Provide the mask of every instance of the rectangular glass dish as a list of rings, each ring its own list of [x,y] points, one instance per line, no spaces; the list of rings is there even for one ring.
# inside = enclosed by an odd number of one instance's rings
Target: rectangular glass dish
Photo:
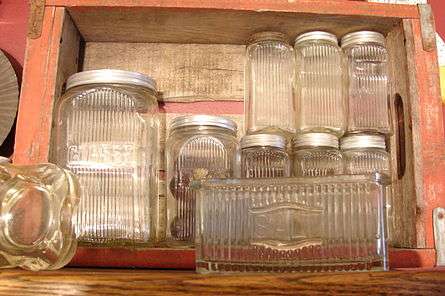
[[[194,185],[199,188],[197,203],[196,269],[198,273],[221,272],[273,272],[320,271],[388,270],[386,238],[385,196],[386,182],[380,174],[364,176],[345,176],[267,179],[235,179],[207,180]]]

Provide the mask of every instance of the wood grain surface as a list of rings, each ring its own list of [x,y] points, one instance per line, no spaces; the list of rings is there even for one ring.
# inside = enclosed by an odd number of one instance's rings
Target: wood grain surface
[[[67,268],[60,271],[34,273],[20,270],[0,271],[0,295],[117,295],[298,295],[327,295],[340,293],[350,295],[400,294],[409,295],[445,295],[445,270],[439,271],[404,271],[369,273],[306,274],[302,273],[297,274],[203,275],[196,274],[192,272],[136,270],[72,269]]]

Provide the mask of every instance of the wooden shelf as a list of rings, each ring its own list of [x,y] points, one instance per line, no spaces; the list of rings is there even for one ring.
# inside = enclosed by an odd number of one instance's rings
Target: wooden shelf
[[[424,295],[445,295],[445,269],[437,270],[376,272],[378,273],[340,273],[318,274],[305,273],[293,274],[205,275],[196,274],[190,271],[184,272],[176,271],[86,269],[66,268],[59,271],[33,273],[28,271],[16,270],[8,270],[0,271],[0,295],[47,295],[180,295],[289,295],[293,295],[297,293],[301,295],[336,294],[401,294]]]

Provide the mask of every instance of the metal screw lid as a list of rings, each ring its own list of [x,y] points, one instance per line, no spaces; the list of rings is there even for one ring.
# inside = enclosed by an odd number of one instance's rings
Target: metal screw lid
[[[292,142],[293,146],[294,149],[298,149],[301,147],[307,146],[320,147],[318,146],[327,147],[338,148],[339,146],[339,142],[338,138],[334,135],[327,133],[305,133],[307,134],[302,134],[298,135],[294,138]]]
[[[344,150],[362,148],[373,148],[386,149],[385,136],[381,135],[369,134],[351,134],[353,135],[346,136],[341,139],[341,149]]]
[[[338,46],[338,40],[336,36],[335,35],[328,32],[322,31],[310,31],[312,32],[307,32],[300,35],[295,39],[295,46],[299,43],[304,42],[310,40],[321,40],[328,41],[334,43]]]
[[[378,32],[372,31],[359,31],[355,32],[349,33],[343,36],[341,40],[341,46],[344,47],[348,46],[352,44],[369,43],[377,43],[384,46],[385,44],[385,39],[384,35]]]
[[[108,69],[102,69],[100,70],[95,70],[80,72],[73,75],[68,78],[66,88],[69,89],[77,86],[84,85],[103,83],[114,83],[130,85],[134,85],[146,88],[156,92],[156,82],[151,78],[141,73],[128,71]]]
[[[251,44],[260,42],[265,41],[278,41],[288,43],[289,39],[287,35],[283,33],[279,32],[269,31],[264,31],[266,32],[261,32],[251,35],[249,39],[248,38],[248,43]]]
[[[255,134],[251,135],[247,135],[241,138],[240,145],[242,149],[257,146],[266,146],[275,147],[283,149],[286,147],[286,140],[283,136],[272,134]]]
[[[188,116],[181,116],[174,119],[172,121],[170,124],[170,128],[172,131],[175,129],[188,126],[212,126],[219,127],[231,130],[231,131],[236,132],[237,130],[237,124],[232,120],[228,118],[218,116],[206,115],[192,115]]]

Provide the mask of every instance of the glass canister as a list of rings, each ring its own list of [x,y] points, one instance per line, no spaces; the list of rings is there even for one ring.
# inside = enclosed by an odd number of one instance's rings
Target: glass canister
[[[391,132],[389,97],[389,92],[388,87],[389,83],[388,54],[385,45],[385,38],[381,33],[370,31],[360,31],[346,34],[341,41],[342,46],[347,62],[346,68],[347,70],[347,91],[349,103],[348,120],[347,131],[351,133],[356,132],[364,132],[388,134]]]
[[[242,138],[240,143],[241,153],[241,178],[262,178],[285,177],[290,177],[290,162],[288,153],[286,151],[286,139],[280,135],[266,134],[256,134],[252,135],[247,135]]]
[[[297,135],[292,142],[294,161],[294,175],[297,177],[311,176],[312,177],[326,176],[339,175],[343,174],[342,154],[339,150],[339,140],[335,135],[327,133],[309,133]]]
[[[289,44],[287,38],[284,34],[276,32],[262,32],[253,35],[250,39],[246,54],[245,75],[245,114],[246,130],[248,134],[265,132],[272,133],[295,133],[295,109],[292,90],[292,84],[294,69],[294,56],[293,49]]]
[[[81,185],[82,193],[79,207],[76,217],[76,228],[81,242],[99,245],[131,245],[140,244],[145,245],[153,239],[155,234],[153,230],[154,203],[157,198],[158,130],[157,107],[157,95],[155,82],[151,78],[139,73],[116,70],[94,70],[75,74],[68,79],[66,93],[57,104],[56,129],[56,155],[58,164],[69,169],[77,175]]]
[[[167,239],[175,245],[192,246],[194,242],[195,228],[195,206],[196,192],[191,186],[192,180],[234,177],[237,143],[236,135],[237,127],[235,122],[227,118],[207,115],[178,116],[171,122],[169,136],[167,143],[167,172],[168,192],[166,209],[168,220],[166,227]]]
[[[342,52],[339,46],[336,36],[330,33],[321,31],[313,31],[301,35],[296,38],[295,43],[296,66],[294,83],[295,103],[297,112],[296,121],[297,133],[320,132],[325,132],[332,133],[339,137],[343,135],[346,127],[346,104],[343,92],[342,76]]]
[[[386,175],[390,177],[391,175],[390,156],[386,149],[385,136],[373,134],[352,134],[341,139],[341,149],[343,153],[345,168],[345,173],[354,175],[359,174],[370,174],[376,172]]]
[[[27,166],[20,166],[12,165],[2,160],[0,166],[0,268],[7,268],[20,267],[34,271],[43,270],[52,270],[60,268],[69,263],[76,251],[77,243],[72,220],[73,213],[79,201],[79,185],[74,175],[70,172],[60,168],[53,164],[43,164]]]

